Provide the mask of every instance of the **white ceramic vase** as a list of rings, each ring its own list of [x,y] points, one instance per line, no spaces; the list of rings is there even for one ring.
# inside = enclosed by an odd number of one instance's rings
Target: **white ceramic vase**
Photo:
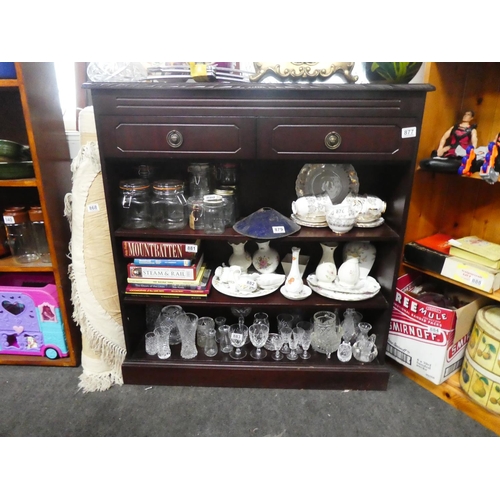
[[[358,259],[360,271],[360,279],[366,279],[372,269],[376,256],[376,247],[368,241],[353,241],[346,244],[343,249],[343,259],[344,261],[351,257],[355,257]]]
[[[240,267],[242,272],[245,273],[252,263],[252,258],[249,253],[245,249],[245,245],[247,241],[239,243],[227,243],[232,247],[233,251],[232,255],[229,258],[228,262],[230,266],[236,265]]]
[[[280,262],[279,255],[277,251],[270,246],[269,241],[264,241],[262,242],[257,242],[258,250],[253,254],[252,258],[252,262],[254,267],[258,272],[263,273],[270,273],[274,272],[277,268]]]
[[[338,272],[338,280],[341,285],[347,288],[354,288],[359,281],[360,277],[359,260],[355,257],[350,257],[339,267]]]
[[[284,286],[286,291],[291,294],[299,294],[303,291],[304,285],[299,267],[299,262],[300,248],[296,247],[292,247],[292,262],[291,267],[289,273],[286,278]]]
[[[334,242],[325,242],[320,244],[322,248],[322,256],[318,265],[316,268],[315,273],[318,281],[332,283],[335,279],[337,275],[337,270],[334,259],[334,254],[335,250],[338,246],[338,244]]]

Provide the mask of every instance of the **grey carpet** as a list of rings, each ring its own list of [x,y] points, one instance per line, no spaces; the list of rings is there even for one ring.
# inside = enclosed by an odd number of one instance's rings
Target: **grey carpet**
[[[206,388],[193,387],[139,386],[127,385],[120,387],[116,386],[105,392],[85,394],[77,388],[81,368],[54,368],[2,365],[0,369],[0,437],[114,436],[141,436],[190,437],[194,436],[261,437],[337,437],[412,437],[417,436],[440,437],[456,436],[495,437],[494,433],[416,384],[392,367],[388,390],[384,392]]]

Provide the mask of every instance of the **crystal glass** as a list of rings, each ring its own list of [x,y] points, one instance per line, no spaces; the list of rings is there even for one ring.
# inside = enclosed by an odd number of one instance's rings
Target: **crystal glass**
[[[155,327],[163,324],[167,324],[171,325],[170,336],[170,345],[176,345],[181,343],[181,339],[180,334],[175,322],[175,317],[183,312],[183,308],[178,305],[169,305],[162,308],[160,313],[155,323]]]
[[[145,334],[145,349],[147,354],[150,355],[157,355],[158,351],[158,344],[157,340],[156,333],[155,331],[150,331]]]
[[[283,339],[281,335],[279,334],[273,334],[271,338],[272,343],[274,347],[275,351],[272,356],[272,358],[276,360],[280,360],[284,357],[282,353],[281,352],[281,348],[283,344]]]
[[[171,355],[171,351],[169,341],[170,327],[166,326],[163,326],[155,328],[155,332],[157,340],[158,356],[161,359],[168,359]]]
[[[376,335],[374,334],[367,336],[372,327],[372,325],[366,322],[360,322],[358,326],[360,331],[357,339],[352,348],[352,354],[356,360],[363,362],[372,362],[379,353],[375,344],[376,340]]]
[[[362,315],[353,308],[347,308],[343,315],[344,319],[340,325],[342,337],[344,341],[349,342],[355,342],[358,332],[358,325],[362,318]]]
[[[286,326],[292,328],[293,326],[294,317],[290,314],[284,313],[283,314],[279,314],[277,317],[277,324],[278,332],[281,333],[281,331],[282,327]]]
[[[292,328],[289,326],[282,326],[281,331],[280,329],[280,334],[283,340],[283,344],[281,350],[282,354],[288,354],[290,353],[290,349],[289,345],[291,337],[292,337]]]
[[[175,322],[181,337],[181,357],[185,359],[190,359],[195,357],[198,353],[196,345],[196,333],[198,320],[198,316],[196,314],[183,312],[175,317]]]
[[[321,353],[327,354],[327,349],[324,344],[327,344],[328,349],[331,349],[330,354],[335,351],[340,343],[340,334],[337,320],[337,316],[334,312],[328,311],[319,311],[313,315],[313,322],[314,328],[311,339],[311,344],[314,350]]]
[[[258,312],[254,314],[254,318],[253,323],[256,324],[263,324],[269,326],[269,321],[268,314],[264,312]]]
[[[209,331],[215,329],[215,323],[213,318],[205,316],[198,318],[197,331],[196,337],[197,346],[202,349],[204,348],[206,336]]]
[[[287,355],[287,359],[294,360],[298,359],[297,348],[304,332],[303,328],[295,327],[292,331],[292,335],[289,341],[290,351]]]
[[[257,324],[253,323],[249,328],[249,336],[252,344],[255,348],[250,353],[251,357],[255,359],[263,359],[267,356],[267,352],[263,348],[268,338],[269,334],[269,325],[263,324]]]
[[[213,357],[217,354],[218,350],[218,347],[215,338],[215,329],[210,329],[206,334],[205,338],[204,347],[204,354],[209,357]]]
[[[230,329],[229,325],[221,325],[219,328],[219,336],[220,340],[219,343],[220,351],[227,354],[231,352],[233,349],[233,347],[230,340]]]
[[[303,359],[309,359],[312,355],[308,352],[311,342],[311,337],[313,330],[313,324],[308,321],[301,321],[297,323],[297,327],[301,328],[303,331],[300,342],[300,344],[303,350],[300,356]]]
[[[232,314],[238,318],[238,322],[240,326],[244,326],[244,319],[248,316],[249,316],[252,310],[252,308],[247,306],[240,306],[242,307],[233,306],[231,309]],[[246,342],[246,344],[250,342],[248,336]]]
[[[353,350],[351,345],[350,342],[343,340],[338,349],[337,350],[337,358],[342,362],[348,362],[352,358],[352,354]]]
[[[222,326],[226,324],[226,318],[222,316],[219,316],[214,318],[216,332],[215,336],[217,344],[218,343],[220,343],[220,329],[219,331],[220,326]]]
[[[229,353],[230,357],[234,359],[242,359],[246,356],[247,352],[243,347],[247,341],[248,335],[248,327],[244,325],[238,324],[234,324],[230,326],[229,336],[230,335],[230,343],[233,345],[235,349]]]

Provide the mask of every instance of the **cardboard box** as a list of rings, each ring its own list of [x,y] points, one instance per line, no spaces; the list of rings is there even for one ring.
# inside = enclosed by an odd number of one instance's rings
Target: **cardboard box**
[[[440,274],[446,259],[448,255],[431,249],[416,243],[417,242],[411,242],[405,245],[403,257],[404,261],[408,263],[423,269],[435,272],[435,273]]]
[[[429,305],[412,296],[412,290],[431,279],[420,273],[409,273],[398,278],[396,294],[390,326],[386,354],[390,357],[424,377],[437,385],[443,382],[460,369],[467,344],[477,311],[487,303],[488,299],[445,283],[442,285],[448,287],[448,292],[457,296],[468,304],[456,310]]]

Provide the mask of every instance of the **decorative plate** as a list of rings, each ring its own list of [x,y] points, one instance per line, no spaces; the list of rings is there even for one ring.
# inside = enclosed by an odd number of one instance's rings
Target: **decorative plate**
[[[297,176],[295,187],[297,196],[314,196],[326,192],[329,196],[333,204],[341,203],[349,193],[359,194],[359,180],[356,172],[354,168],[351,164],[305,164]]]
[[[229,284],[221,282],[218,278],[214,277],[212,283],[213,287],[218,291],[223,294],[231,297],[240,298],[255,298],[265,296],[270,294],[274,292],[280,288],[281,284],[277,284],[275,287],[263,289],[259,288],[253,292],[243,293],[235,289],[234,285]]]
[[[325,283],[319,283],[315,275],[312,274],[307,277],[307,282],[312,290],[322,296],[336,300],[349,301],[359,301],[368,299],[374,297],[379,291],[381,287],[375,279],[369,276],[365,279],[360,281],[359,286],[357,286],[353,289],[348,289],[343,287],[336,282],[327,284]]]

